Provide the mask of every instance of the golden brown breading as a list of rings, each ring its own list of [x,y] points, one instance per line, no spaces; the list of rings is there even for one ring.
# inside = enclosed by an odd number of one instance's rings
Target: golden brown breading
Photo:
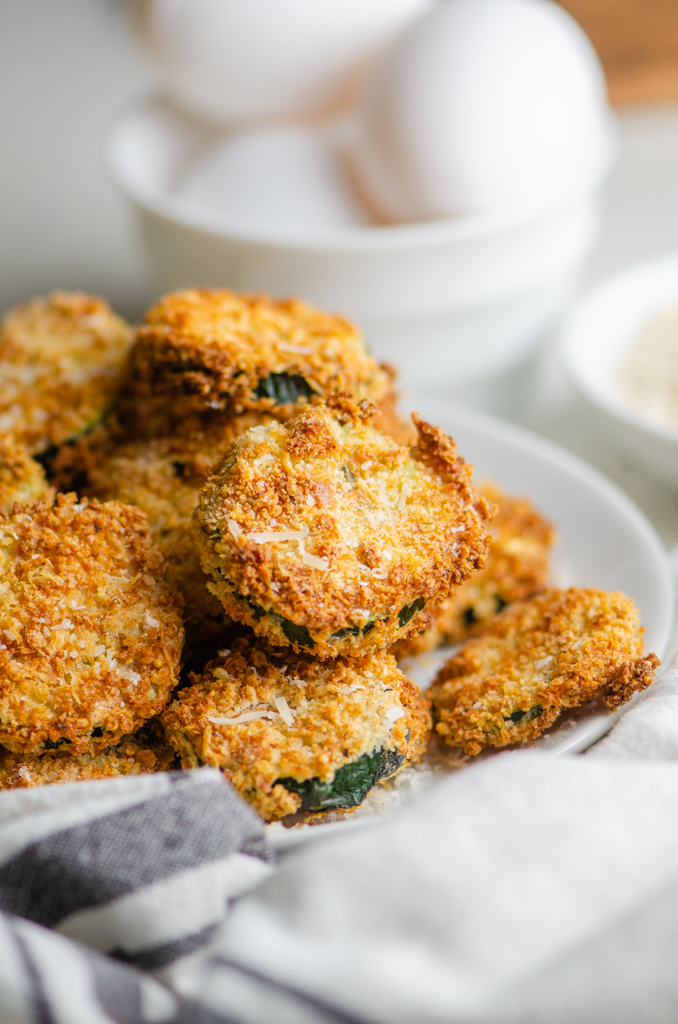
[[[75,495],[58,495],[56,504],[34,503],[7,515],[0,512],[0,743],[16,752],[34,752],[66,745],[70,753],[99,752],[133,731],[163,707],[177,679],[183,636],[179,614],[180,598],[162,579],[165,560],[149,543],[146,516],[138,509],[115,502],[100,505],[97,501],[76,503]]]
[[[133,338],[131,328],[112,312],[105,300],[80,293],[53,292],[49,297],[35,299],[10,311],[0,325],[0,359],[3,369],[0,385],[0,432],[25,445],[31,453],[39,453],[51,446],[57,446],[91,428],[105,413],[111,404],[119,386],[121,374]]]
[[[549,575],[549,553],[555,538],[554,529],[537,511],[528,499],[508,496],[487,482],[478,485],[479,492],[498,509],[491,524],[491,540],[485,566],[432,611],[433,623],[425,632],[397,644],[391,652],[398,658],[421,653],[444,644],[456,643],[481,632],[504,607],[514,601],[532,596],[546,587]]]
[[[340,657],[325,663],[285,650],[271,648],[261,641],[242,638],[207,666],[162,714],[168,738],[180,754],[185,768],[207,763],[221,769],[244,798],[269,822],[302,809],[312,811],[359,804],[375,781],[422,757],[430,727],[429,705],[386,652],[376,652],[353,660]]]
[[[222,630],[226,616],[221,603],[207,588],[208,578],[201,568],[191,526],[191,515],[197,503],[199,491],[207,479],[213,462],[243,430],[261,418],[256,413],[232,418],[222,417],[212,425],[212,429],[184,437],[175,436],[137,440],[116,447],[88,468],[88,494],[103,500],[115,499],[140,507],[148,517],[151,538],[168,560],[167,579],[185,598],[184,618],[189,641],[199,641]]]
[[[162,737],[147,736],[147,729],[139,733],[124,737],[115,745],[97,754],[86,753],[72,754],[67,751],[50,751],[39,754],[20,754],[5,750],[0,753],[0,789],[30,788],[36,786],[150,773],[169,769],[177,756]]]
[[[498,616],[481,637],[471,640],[443,666],[430,690],[436,734],[444,742],[474,756],[485,748],[530,742],[543,733],[563,711],[598,696],[606,706],[614,709],[651,683],[659,661],[654,653],[643,657],[642,631],[637,610],[632,600],[621,593],[572,588],[565,590],[552,589],[529,600],[515,603]]]
[[[209,589],[220,598],[228,614],[274,643],[309,649],[321,659],[383,647],[428,625],[424,605],[444,597],[482,566],[489,540],[487,503],[472,490],[470,469],[458,455],[453,440],[414,416],[419,438],[417,446],[408,450],[366,425],[371,411],[337,397],[325,405],[308,408],[291,423],[252,428],[232,445],[201,492],[193,520],[203,568],[214,577]]]
[[[177,419],[216,408],[231,412],[253,409],[287,419],[306,403],[339,392],[348,392],[357,400],[367,398],[378,403],[390,388],[390,377],[369,355],[358,331],[342,317],[327,315],[296,299],[274,301],[263,295],[238,295],[226,290],[194,289],[167,294],[148,313],[131,354],[130,382],[121,396],[120,415],[130,429],[164,433],[175,432]]]
[[[15,444],[9,437],[0,437],[0,510],[10,513],[15,504],[24,505],[30,502],[44,499],[49,501],[53,500],[53,490],[48,485],[43,468],[22,446]]]

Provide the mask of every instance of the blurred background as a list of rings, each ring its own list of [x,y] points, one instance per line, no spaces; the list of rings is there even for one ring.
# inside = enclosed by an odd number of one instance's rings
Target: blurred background
[[[0,304],[4,307],[54,287],[79,288],[105,294],[122,313],[135,317],[153,296],[136,240],[131,212],[110,181],[104,167],[103,148],[111,120],[129,100],[150,88],[152,77],[148,63],[130,30],[124,0],[0,0]],[[604,230],[586,270],[586,280],[592,281],[630,261],[671,248],[678,243],[678,8],[676,0],[566,0],[564,5],[587,31],[602,59],[621,126],[621,153],[610,182]]]

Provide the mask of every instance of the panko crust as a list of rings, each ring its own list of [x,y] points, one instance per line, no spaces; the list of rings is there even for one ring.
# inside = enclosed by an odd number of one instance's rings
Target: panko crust
[[[30,456],[24,447],[15,443],[8,437],[0,437],[0,510],[10,514],[15,504],[22,505],[45,499],[49,501],[53,500],[54,492],[49,486],[42,466]]]
[[[271,413],[283,419],[295,414],[302,405],[338,392],[348,392],[358,400],[367,398],[378,403],[390,389],[390,377],[368,354],[359,331],[343,317],[328,315],[296,299],[274,301],[265,295],[237,294],[224,289],[190,289],[165,295],[147,314],[131,354],[129,387],[123,402],[123,418],[160,423],[170,406],[175,419],[214,408],[235,412],[250,409]],[[268,394],[277,382],[270,375],[284,375],[292,380],[293,389],[302,391],[297,400],[282,402]]]
[[[141,508],[148,517],[150,537],[168,561],[166,578],[184,597],[184,618],[189,642],[201,641],[223,629],[226,617],[221,603],[207,588],[208,578],[202,569],[193,537],[191,518],[201,488],[209,476],[212,464],[242,432],[261,418],[256,413],[237,417],[222,417],[212,423],[211,428],[183,436],[173,436],[138,440],[115,446],[102,458],[91,463],[87,469],[87,493],[104,501],[115,499]]]
[[[377,652],[354,659],[340,658],[321,663],[308,656],[269,647],[261,641],[241,637],[200,675],[192,676],[193,685],[183,690],[162,715],[168,739],[179,753],[185,768],[204,763],[220,768],[242,796],[249,801],[267,822],[297,812],[302,798],[278,782],[282,779],[331,781],[339,769],[365,755],[384,748],[405,756],[407,765],[423,756],[430,727],[429,703],[398,669],[394,659],[385,652]],[[223,721],[252,713],[261,717],[233,724]]]
[[[433,623],[426,631],[396,645],[392,652],[398,658],[422,653],[444,644],[457,643],[481,632],[507,604],[533,596],[547,587],[550,569],[550,550],[555,540],[555,531],[526,498],[508,496],[493,484],[482,482],[477,489],[497,510],[491,525],[491,539],[485,566],[432,611]]]
[[[0,752],[0,789],[31,788],[37,786],[117,777],[124,775],[136,775],[168,770],[175,760],[176,754],[162,737],[149,736],[145,728],[142,733],[123,737],[119,743],[96,754],[87,753],[73,754],[67,751],[50,751],[39,754],[23,754],[6,751]]]
[[[195,535],[203,567],[213,578],[210,588],[222,602],[227,613],[273,643],[311,650],[319,658],[359,654],[369,649],[383,648],[428,625],[426,606],[445,597],[483,565],[488,543],[489,506],[471,487],[471,468],[458,456],[452,440],[414,415],[420,443],[408,450],[367,425],[373,409],[339,396],[322,406],[306,408],[292,423],[253,428],[230,447],[203,489],[194,515]]]
[[[90,428],[103,417],[115,397],[133,337],[130,325],[113,313],[105,300],[84,294],[57,291],[12,309],[0,324],[0,359],[3,369],[0,385],[0,432],[9,435],[33,454],[64,443]]]
[[[163,581],[164,558],[150,545],[146,518],[140,510],[117,502],[77,501],[75,495],[58,495],[54,505],[41,501],[0,516],[0,743],[14,752],[33,753],[62,746],[72,754],[97,753],[131,733],[162,709],[176,683],[183,639],[179,596]]]
[[[470,641],[443,666],[428,693],[432,701],[435,732],[445,744],[463,749],[466,754],[475,755],[487,747],[499,747],[533,741],[551,725],[562,711],[598,696],[607,707],[614,709],[651,683],[660,660],[653,653],[643,657],[642,630],[637,609],[630,598],[619,592],[572,588],[565,590],[551,589],[531,599],[515,603],[496,618],[483,635]]]

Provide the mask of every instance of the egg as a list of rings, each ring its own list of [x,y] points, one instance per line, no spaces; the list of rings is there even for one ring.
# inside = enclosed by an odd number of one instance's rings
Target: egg
[[[382,219],[411,221],[428,220],[555,198],[587,178],[609,143],[610,117],[602,68],[590,41],[572,17],[550,0],[446,0],[421,17],[390,49],[374,72],[349,153],[354,176]]]
[[[134,7],[140,35],[155,66],[163,90],[180,107],[199,118],[226,126],[279,118],[314,115],[341,104],[373,57],[409,22],[433,4],[434,0],[136,0]]]
[[[336,153],[331,131],[302,126],[273,126],[244,130],[236,130],[209,149],[187,172],[178,190],[185,202],[212,220],[219,218],[225,220],[230,228],[249,233],[298,238],[331,229],[349,228],[369,223],[369,218],[351,191]]]

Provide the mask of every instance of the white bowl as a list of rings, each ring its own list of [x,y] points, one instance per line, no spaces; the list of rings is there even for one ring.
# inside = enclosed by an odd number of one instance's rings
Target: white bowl
[[[407,385],[445,387],[479,379],[520,362],[569,301],[581,266],[599,234],[601,208],[599,192],[616,152],[616,131],[613,121],[586,177],[555,203],[423,223],[338,229],[295,239],[245,230],[193,207],[177,193],[176,185],[198,154],[214,141],[214,135],[156,98],[147,98],[125,111],[111,131],[108,149],[109,168],[120,189],[132,202],[158,290],[164,291],[191,285],[227,286],[240,291],[267,291],[274,295],[298,295],[323,308],[342,312],[359,323],[375,356],[396,363]]]
[[[615,276],[591,292],[579,302],[563,326],[560,352],[567,372],[575,388],[595,414],[602,429],[612,443],[674,486],[678,486],[678,429],[651,421],[625,403],[616,386],[616,377],[621,358],[641,329],[654,314],[678,304],[678,252],[641,264]]]

